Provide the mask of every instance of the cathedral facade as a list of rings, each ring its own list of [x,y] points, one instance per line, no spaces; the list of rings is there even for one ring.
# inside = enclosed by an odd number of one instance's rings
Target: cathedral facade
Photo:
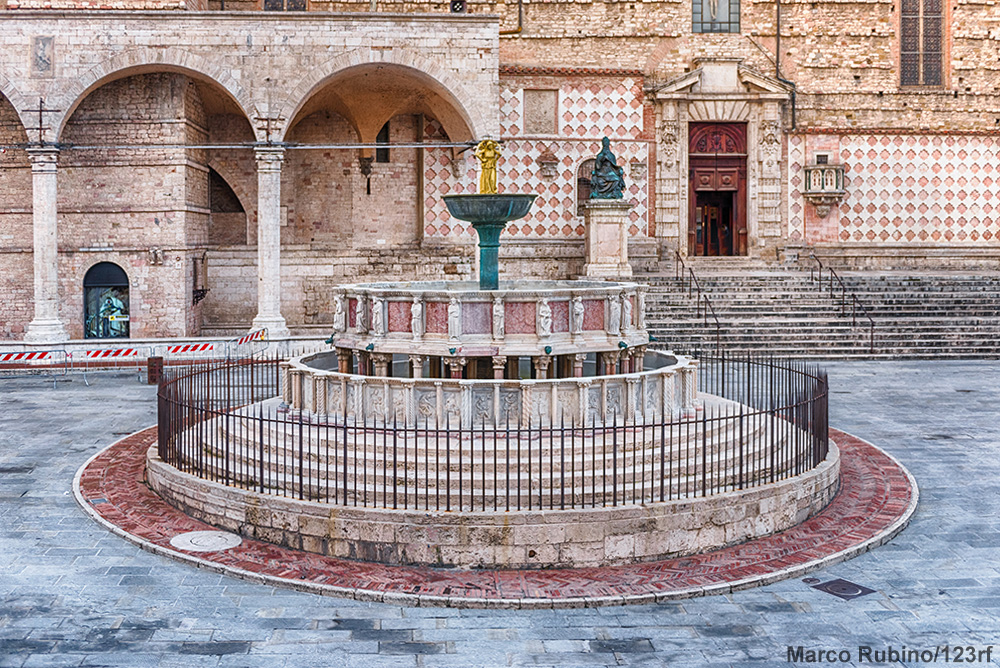
[[[740,257],[754,264],[786,263],[813,253],[835,264],[868,268],[993,266],[1000,255],[1000,18],[991,2],[922,0],[753,2],[734,0],[488,2],[364,2],[128,0],[114,3],[6,1],[0,20],[0,338],[36,344],[83,338],[216,336],[265,326],[272,336],[326,332],[333,320],[332,287],[359,280],[466,278],[475,274],[475,231],[448,215],[442,195],[475,191],[477,166],[469,146],[486,137],[502,141],[499,189],[539,195],[529,217],[509,225],[503,236],[500,275],[563,278],[581,274],[586,236],[581,204],[588,197],[591,162],[607,135],[625,173],[630,258],[638,271],[668,267],[674,259]]]

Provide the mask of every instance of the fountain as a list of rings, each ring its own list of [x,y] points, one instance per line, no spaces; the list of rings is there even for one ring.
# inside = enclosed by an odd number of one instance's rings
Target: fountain
[[[329,351],[296,357],[280,365],[281,395],[247,407],[206,410],[194,399],[176,399],[185,407],[149,461],[149,482],[161,495],[211,523],[253,537],[322,554],[389,563],[475,568],[540,568],[623,564],[694,553],[783,530],[818,512],[836,492],[839,468],[836,448],[828,447],[825,430],[826,379],[804,368],[695,358],[649,348],[644,286],[633,282],[498,280],[498,240],[505,223],[528,214],[534,195],[496,194],[496,142],[485,141],[476,150],[482,164],[479,194],[445,197],[451,215],[472,223],[480,235],[480,281],[385,282],[339,286],[332,295],[335,311]]]
[[[499,267],[498,260],[500,235],[508,222],[522,218],[528,213],[536,195],[497,193],[496,180],[496,163],[500,152],[496,141],[485,140],[477,146],[476,155],[481,161],[481,172],[479,194],[447,195],[443,198],[451,216],[471,223],[478,234],[480,251],[479,282],[480,290],[497,290],[499,285]]]

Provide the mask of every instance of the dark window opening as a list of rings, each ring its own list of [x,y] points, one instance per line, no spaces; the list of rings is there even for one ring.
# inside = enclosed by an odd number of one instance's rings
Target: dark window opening
[[[375,161],[378,163],[387,163],[390,161],[389,148],[376,148],[375,153]],[[376,138],[376,143],[381,144],[389,144],[389,124],[387,121],[386,123],[379,132]]]
[[[264,0],[263,5],[264,11],[306,11],[306,0]]]
[[[900,43],[900,80],[902,86],[942,86],[943,38],[943,10],[941,0],[902,0],[901,6]]]
[[[84,278],[84,326],[85,338],[129,338],[129,285],[127,276],[122,268],[110,262],[101,262],[90,268]]]

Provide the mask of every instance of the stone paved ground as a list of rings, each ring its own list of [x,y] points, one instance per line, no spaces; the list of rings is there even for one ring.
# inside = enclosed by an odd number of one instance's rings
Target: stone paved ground
[[[990,362],[870,362],[829,364],[834,391],[831,424],[880,445],[905,463],[921,486],[921,504],[909,528],[887,546],[813,575],[823,581],[841,577],[877,591],[849,602],[792,580],[734,594],[646,606],[584,610],[522,611],[423,609],[353,602],[256,585],[199,570],[142,551],[91,522],[75,504],[70,491],[73,474],[86,459],[120,435],[154,423],[153,391],[130,376],[92,376],[89,389],[78,376],[55,386],[38,378],[0,381],[0,666],[230,666],[234,667],[391,666],[788,666],[788,645],[811,650],[850,650],[857,665],[857,646],[929,649],[945,644],[991,648],[990,662],[1000,666],[1000,475],[1000,424],[994,407],[1000,376]]]

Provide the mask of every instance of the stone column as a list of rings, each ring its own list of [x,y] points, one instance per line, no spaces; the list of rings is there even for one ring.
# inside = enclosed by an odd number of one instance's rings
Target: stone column
[[[603,375],[614,375],[616,372],[616,367],[620,353],[614,352],[604,352],[600,354],[600,358],[603,364]]]
[[[644,371],[644,359],[646,351],[646,346],[642,346],[633,349],[633,366],[632,370],[637,373]]]
[[[371,357],[374,367],[374,376],[384,377],[388,376],[388,368],[392,358],[391,354],[379,353],[372,353]]]
[[[538,356],[533,359],[536,380],[543,380],[547,378],[547,372],[551,362],[551,357],[545,356]]]
[[[614,278],[629,277],[633,274],[628,259],[628,213],[633,206],[625,200],[601,199],[589,199],[584,206],[584,214],[586,231],[584,275],[588,277],[607,277]]]
[[[573,376],[578,378],[583,377],[584,365],[587,357],[587,353],[578,353],[574,355],[573,362]]]
[[[270,339],[289,337],[290,332],[280,311],[281,300],[280,233],[281,213],[280,204],[281,168],[285,149],[277,147],[260,147],[255,150],[258,178],[258,312],[253,321],[254,329],[267,328]]]
[[[492,364],[494,376],[494,379],[499,380],[503,380],[505,376],[505,370],[507,362],[507,356],[492,356]]]
[[[411,364],[412,378],[417,379],[422,378],[424,356],[420,355],[408,355]]]
[[[350,374],[352,371],[352,354],[350,350],[338,348],[337,350],[338,366],[339,373]]]
[[[462,371],[467,362],[466,358],[448,358],[447,363],[451,370],[451,379],[462,379]]]
[[[313,393],[314,403],[313,412],[318,417],[324,417],[328,414],[327,383],[326,377],[318,374],[313,374]]]
[[[33,251],[34,285],[34,317],[28,325],[24,338],[25,343],[53,343],[67,341],[69,337],[59,317],[57,217],[57,171],[58,149],[54,147],[27,148],[31,163],[33,192]]]
[[[279,362],[279,368],[282,403],[286,407],[291,404],[292,400],[291,380],[291,364],[287,362]]]

